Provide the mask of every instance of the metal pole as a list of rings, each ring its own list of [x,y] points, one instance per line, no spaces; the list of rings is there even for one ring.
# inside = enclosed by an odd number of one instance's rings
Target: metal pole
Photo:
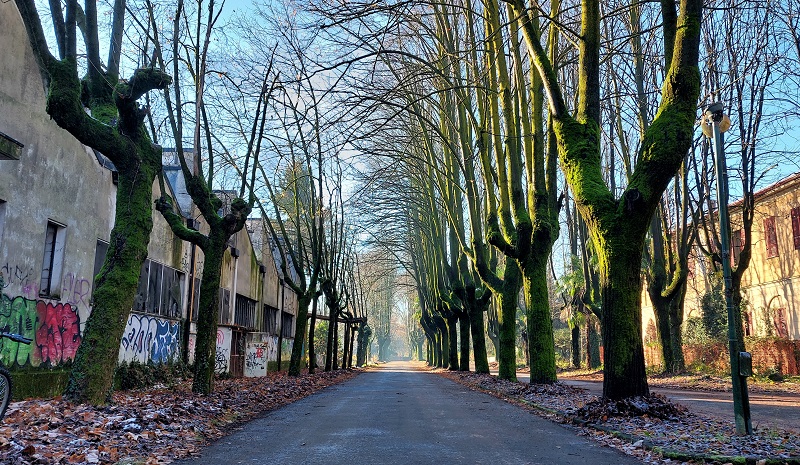
[[[752,435],[752,428],[747,390],[746,379],[740,372],[739,354],[737,333],[735,327],[735,309],[733,304],[731,274],[730,251],[730,239],[728,205],[728,182],[723,142],[723,136],[720,126],[723,116],[721,109],[706,116],[711,116],[713,135],[712,139],[714,148],[717,184],[717,196],[720,227],[720,237],[725,299],[727,311],[729,348],[735,421],[737,435]]]

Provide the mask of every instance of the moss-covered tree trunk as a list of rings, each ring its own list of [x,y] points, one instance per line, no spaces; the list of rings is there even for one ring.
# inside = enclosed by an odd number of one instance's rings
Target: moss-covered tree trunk
[[[648,394],[641,334],[641,262],[645,236],[652,216],[666,188],[679,168],[692,143],[700,88],[698,64],[703,2],[699,0],[680,0],[680,15],[676,15],[674,2],[661,2],[667,71],[661,87],[661,100],[657,114],[642,139],[636,166],[621,197],[611,191],[605,181],[600,147],[601,11],[599,0],[582,0],[577,92],[578,102],[575,119],[568,109],[556,71],[539,40],[539,31],[529,22],[523,24],[523,31],[532,60],[546,90],[562,168],[579,210],[587,225],[598,252],[602,300],[602,324],[605,362],[604,397],[614,399]],[[522,16],[534,14],[522,0],[512,0],[510,4],[514,14]]]
[[[608,397],[618,399],[634,396],[650,395],[646,377],[642,336],[641,301],[641,268],[643,236],[637,241],[621,231],[617,231],[616,237],[598,249],[603,313],[601,319],[604,354],[604,394]]]
[[[451,314],[447,319],[448,341],[448,362],[447,369],[457,371],[459,368],[459,356],[458,333],[458,318],[452,311]]]
[[[75,357],[65,393],[66,397],[74,401],[103,405],[110,397],[115,369],[118,360],[120,343],[136,292],[142,265],[147,256],[147,247],[153,222],[151,205],[152,187],[156,173],[160,166],[160,152],[150,148],[151,153],[146,162],[129,161],[135,166],[123,166],[119,168],[119,178],[115,224],[112,230],[108,254],[96,282],[96,288],[92,296],[93,308],[86,324],[81,343]]]
[[[472,338],[473,355],[474,359],[476,373],[489,373],[489,368],[486,343],[484,315],[490,304],[491,291],[483,290],[488,294],[479,299],[476,296],[474,285],[467,288],[470,330]]]
[[[687,286],[685,282],[681,291],[681,295],[672,301],[669,310],[671,344],[673,352],[672,356],[673,364],[670,370],[673,373],[680,373],[685,371],[685,359],[683,351],[682,327],[684,310],[685,296]]]
[[[519,293],[522,286],[521,272],[516,262],[512,260],[505,260],[505,272],[501,292],[496,294],[499,302],[498,319],[499,335],[498,339],[499,347],[497,357],[499,365],[498,378],[507,380],[516,381],[516,315]]]
[[[308,310],[313,296],[307,293],[298,296],[298,302],[294,341],[288,374],[291,376],[299,376],[301,372],[303,363],[303,343],[306,339],[306,332],[308,324]]]
[[[115,76],[95,76],[105,81],[103,86],[87,85],[88,95],[82,95],[82,88],[77,76],[77,64],[74,56],[58,61],[47,52],[34,46],[41,69],[50,81],[46,110],[56,123],[83,143],[105,154],[115,163],[119,176],[115,222],[111,235],[109,248],[92,296],[92,311],[87,321],[64,394],[70,400],[98,405],[106,403],[113,387],[113,377],[118,358],[120,343],[134,299],[142,265],[147,255],[147,247],[152,226],[152,184],[161,167],[161,149],[152,143],[141,121],[141,111],[135,102],[149,90],[165,88],[170,82],[169,76],[152,69],[138,69],[129,81],[116,84]],[[31,21],[38,21],[38,16],[26,9],[30,4],[19,7],[32,41],[42,30],[31,31]],[[88,105],[94,118],[85,112],[84,105]],[[104,124],[117,116],[115,125]],[[46,42],[40,37],[39,47]]]
[[[195,360],[193,384],[193,392],[204,394],[210,394],[213,390],[213,384],[216,366],[217,327],[219,318],[219,307],[220,301],[219,294],[222,262],[228,238],[219,237],[214,240],[213,236],[208,246],[204,251],[204,262],[199,301],[194,361]]]
[[[530,383],[551,383],[556,381],[555,347],[551,313],[547,283],[547,262],[551,248],[550,241],[541,241],[534,243],[534,248],[547,249],[538,251],[526,264],[523,270],[523,283],[526,307],[529,360],[530,368]]]

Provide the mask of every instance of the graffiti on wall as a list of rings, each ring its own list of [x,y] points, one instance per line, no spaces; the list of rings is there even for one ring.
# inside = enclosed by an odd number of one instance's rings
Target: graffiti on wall
[[[244,377],[257,377],[266,376],[268,359],[267,356],[269,351],[266,343],[252,343],[247,345],[245,357]]]
[[[180,322],[162,319],[152,316],[132,313],[129,317],[121,343],[119,357],[119,361],[130,361],[161,363],[176,360],[180,354]]]
[[[281,347],[281,357],[282,361],[286,361],[290,360],[293,347],[293,340],[283,339]]]
[[[220,374],[228,372],[229,368],[231,351],[231,346],[232,332],[230,328],[217,328],[217,339],[215,355],[215,372]]]
[[[0,269],[0,279],[2,277],[3,287],[7,287],[12,285],[17,286],[21,289],[27,289],[29,290],[35,288],[38,292],[37,278],[32,267],[16,265],[6,262]],[[32,295],[35,299],[36,294]]]
[[[17,343],[7,339],[0,340],[0,357],[5,364],[11,364],[39,366],[43,364],[54,366],[73,359],[81,341],[80,320],[77,309],[68,303],[56,303],[40,300],[29,299],[23,296],[12,297],[2,294],[0,298],[0,329],[20,334],[34,341],[29,345]]]
[[[83,306],[88,308],[91,295],[92,287],[91,281],[83,277],[79,277],[72,273],[67,273],[62,280],[61,299],[74,307]]]

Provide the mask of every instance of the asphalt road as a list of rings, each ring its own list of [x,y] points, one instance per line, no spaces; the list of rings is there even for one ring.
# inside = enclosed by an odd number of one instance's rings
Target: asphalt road
[[[800,396],[789,394],[758,394],[750,393],[749,397],[751,409],[751,421],[755,429],[776,427],[800,432]],[[733,402],[732,393],[700,391],[651,387],[651,392],[660,394],[665,396],[673,402],[687,406],[691,411],[733,421]],[[587,389],[591,394],[602,395],[602,382],[581,380],[561,379],[560,381],[566,384]],[[518,374],[518,381],[529,382],[527,375]]]
[[[505,402],[485,394],[471,391],[456,383],[431,373],[415,370],[411,363],[393,362],[341,384],[272,412],[241,427],[204,450],[201,458],[177,463],[184,464],[397,464],[570,464],[615,465],[642,464],[635,459],[577,436],[575,431],[543,419]]]

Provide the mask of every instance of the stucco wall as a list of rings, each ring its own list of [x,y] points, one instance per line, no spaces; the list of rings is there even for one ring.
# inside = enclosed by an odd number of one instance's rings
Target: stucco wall
[[[0,270],[4,278],[3,298],[5,303],[13,302],[17,309],[43,307],[43,311],[25,317],[47,318],[53,321],[72,312],[81,330],[90,311],[89,305],[97,240],[108,238],[113,219],[115,190],[111,172],[100,166],[93,152],[80,144],[70,135],[55,124],[45,112],[45,90],[20,17],[13,2],[0,2],[0,43],[4,44],[3,60],[0,64],[0,131],[25,144],[19,161],[0,161],[0,199],[6,202],[3,234],[0,240]],[[65,227],[65,250],[61,275],[48,296],[41,296],[39,291],[47,221],[54,221]],[[9,319],[9,308],[5,306],[2,318]],[[19,310],[15,315],[20,316],[27,311]],[[46,311],[48,304],[54,309],[50,312]],[[72,350],[62,345],[62,349]]]

